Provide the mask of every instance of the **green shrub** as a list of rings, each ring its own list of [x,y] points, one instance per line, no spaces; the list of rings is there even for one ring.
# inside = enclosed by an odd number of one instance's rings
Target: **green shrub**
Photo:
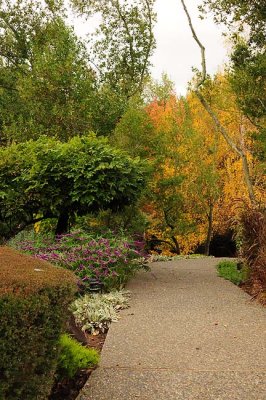
[[[61,349],[59,358],[58,363],[58,371],[59,377],[64,377],[73,378],[78,371],[82,369],[86,369],[95,367],[99,362],[99,353],[95,350],[90,348],[86,348],[74,339],[67,335],[68,334],[64,334],[60,337],[60,341],[59,341]]]
[[[6,247],[0,247],[0,367],[0,400],[7,400],[41,400],[47,399],[53,383],[59,351],[59,338],[64,329],[68,313],[69,303],[73,300],[76,289],[76,279],[71,272],[26,255],[21,254]]]
[[[223,279],[229,280],[233,283],[237,285],[238,285],[244,282],[248,279],[248,271],[246,267],[240,263],[239,263],[232,261],[221,261],[217,266],[218,274],[219,276],[225,278]]]
[[[0,146],[0,177],[1,185],[0,208],[0,239],[9,239],[29,224],[34,224],[38,218],[49,219],[53,218],[57,220],[56,234],[60,234],[68,231],[69,223],[77,214],[81,216],[101,210],[108,209],[115,211],[120,210],[127,205],[136,203],[146,183],[146,165],[138,159],[132,159],[124,152],[109,146],[107,138],[96,137],[94,133],[87,136],[75,136],[66,143],[54,138],[45,136],[40,137],[35,141],[29,141],[21,143],[13,143],[9,146]]]

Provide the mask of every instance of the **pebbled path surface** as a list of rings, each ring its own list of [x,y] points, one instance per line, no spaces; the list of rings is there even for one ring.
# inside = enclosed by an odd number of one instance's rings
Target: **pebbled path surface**
[[[259,400],[266,400],[266,317],[265,308],[251,301],[249,296],[230,282],[216,276],[215,265],[221,260],[212,258],[183,260],[172,262],[152,263],[150,272],[141,272],[127,287],[132,293],[130,309],[121,312],[121,320],[110,328],[102,353],[100,367],[93,373],[78,398],[80,400]]]

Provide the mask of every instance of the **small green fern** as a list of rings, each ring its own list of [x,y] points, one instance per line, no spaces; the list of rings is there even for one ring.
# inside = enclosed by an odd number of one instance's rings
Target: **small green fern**
[[[77,372],[82,369],[86,369],[95,367],[99,362],[99,354],[96,350],[89,348],[85,347],[78,342],[67,334],[63,334],[60,338],[60,345],[61,349],[59,358],[58,363],[58,375],[61,377],[66,377],[70,378],[74,377]]]

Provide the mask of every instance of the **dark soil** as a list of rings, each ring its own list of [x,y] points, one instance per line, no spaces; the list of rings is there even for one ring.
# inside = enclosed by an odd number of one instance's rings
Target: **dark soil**
[[[84,386],[93,370],[92,368],[87,370],[82,370],[72,379],[67,378],[63,380],[56,382],[49,397],[49,400],[75,400],[83,386]],[[87,346],[91,348],[94,348],[101,352],[107,333],[103,333],[105,334],[100,334],[96,336],[86,334],[86,338]]]
[[[101,352],[103,346],[107,335],[107,333],[101,333],[97,335],[90,335],[86,334],[87,342],[88,347],[93,348]]]
[[[49,397],[49,400],[72,400],[76,399],[76,398],[88,379],[92,371],[93,370],[82,370],[72,379],[67,378],[61,381],[56,382]]]
[[[254,284],[249,281],[240,285],[242,289],[250,295],[252,300],[256,300],[257,301],[263,305],[266,306],[266,289],[264,286],[263,288],[261,284]]]

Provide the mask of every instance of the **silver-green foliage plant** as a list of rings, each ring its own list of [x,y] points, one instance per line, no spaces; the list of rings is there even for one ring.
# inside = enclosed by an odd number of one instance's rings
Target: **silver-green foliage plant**
[[[115,310],[120,310],[125,309],[129,307],[129,303],[130,293],[129,291],[121,290],[119,291],[114,291],[109,293],[103,294],[98,294],[94,295],[94,299],[98,297],[107,304],[109,304],[113,306]]]
[[[110,323],[118,321],[118,317],[116,312],[113,306],[103,301],[99,298],[94,298],[86,295],[81,299],[75,301],[71,308],[72,310],[77,324],[81,326],[83,330],[89,333],[97,335],[101,332],[105,332],[109,329]]]
[[[106,294],[98,294],[86,295],[83,297],[78,299],[71,305],[70,309],[73,313],[77,324],[81,326],[82,330],[94,335],[105,332],[109,329],[111,322],[117,322],[119,318],[118,315],[118,311],[129,307],[129,292],[119,291]]]

